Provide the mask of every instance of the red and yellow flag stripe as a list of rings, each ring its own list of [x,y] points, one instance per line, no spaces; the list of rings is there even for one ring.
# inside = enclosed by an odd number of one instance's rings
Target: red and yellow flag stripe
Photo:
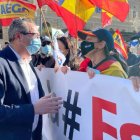
[[[36,9],[36,6],[28,2],[20,0],[0,0],[0,22],[2,26],[9,26],[12,20],[15,18],[23,17],[24,18],[34,18]]]
[[[77,36],[77,32],[78,30],[82,30],[86,23],[89,19],[93,13],[95,9],[95,5],[94,7],[88,0],[64,0],[60,2],[56,2],[53,0],[38,0],[38,4],[40,8],[41,7],[44,5],[48,5],[52,10],[56,12],[56,14],[62,18],[66,25],[68,29],[70,34],[75,37]]]
[[[119,30],[116,30],[116,31],[113,36],[114,40],[114,45],[116,49],[120,52],[125,59],[128,59],[128,55],[126,46],[123,38]]]
[[[123,22],[123,20],[124,22],[129,12],[129,4],[127,0],[89,0],[93,5],[105,10],[106,11],[108,12],[117,18],[121,21]]]

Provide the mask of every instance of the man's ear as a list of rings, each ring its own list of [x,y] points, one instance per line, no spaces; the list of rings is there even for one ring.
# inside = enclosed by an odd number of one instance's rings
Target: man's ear
[[[14,39],[20,39],[21,38],[21,34],[18,32],[17,32],[14,37]]]
[[[100,49],[105,48],[106,44],[106,42],[104,41],[100,41],[102,42],[98,42],[100,43],[99,47]]]

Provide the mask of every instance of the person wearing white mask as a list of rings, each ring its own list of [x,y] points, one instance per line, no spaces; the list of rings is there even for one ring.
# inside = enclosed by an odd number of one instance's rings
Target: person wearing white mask
[[[61,97],[52,97],[51,93],[50,95],[44,96],[44,92],[42,88],[41,83],[37,75],[33,66],[30,62],[31,58],[31,55],[35,53],[39,50],[41,46],[40,35],[37,28],[36,24],[32,21],[28,19],[22,19],[18,18],[13,21],[10,26],[8,32],[9,40],[10,44],[0,52],[0,139],[3,140],[41,140],[42,124],[42,114],[52,113],[56,113],[62,104]]]

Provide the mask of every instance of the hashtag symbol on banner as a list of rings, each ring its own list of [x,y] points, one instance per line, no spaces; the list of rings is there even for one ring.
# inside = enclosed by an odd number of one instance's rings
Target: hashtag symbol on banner
[[[74,129],[78,130],[79,132],[80,128],[80,124],[76,122],[75,123],[76,117],[76,115],[80,115],[81,117],[81,108],[77,107],[78,97],[79,93],[77,92],[75,92],[75,94],[73,104],[70,103],[71,100],[72,90],[69,90],[68,93],[67,100],[66,102],[65,100],[63,105],[66,110],[65,113],[65,115],[63,115],[64,127],[64,134],[66,137],[67,128],[68,124],[70,127],[69,136],[69,140],[72,140],[73,139]],[[68,117],[70,110],[72,114],[71,118]]]

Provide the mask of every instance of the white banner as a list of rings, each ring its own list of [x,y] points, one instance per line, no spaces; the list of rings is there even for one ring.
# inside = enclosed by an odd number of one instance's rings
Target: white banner
[[[140,93],[134,91],[132,85],[131,81],[125,79],[97,74],[93,79],[89,79],[87,73],[79,72],[69,72],[65,75],[61,72],[54,73],[54,69],[42,69],[42,71],[38,72],[40,78],[42,82],[46,94],[51,91],[52,92],[59,96],[63,97],[64,104],[62,106],[58,114],[53,114],[45,115],[43,121],[43,139],[46,140],[117,140],[140,140]]]

